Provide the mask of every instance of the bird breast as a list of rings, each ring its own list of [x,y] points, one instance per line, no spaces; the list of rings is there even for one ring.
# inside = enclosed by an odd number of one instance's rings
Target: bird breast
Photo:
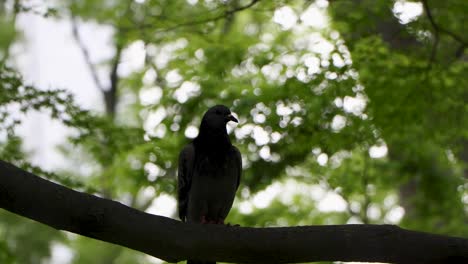
[[[201,161],[193,176],[192,183],[193,187],[199,185],[203,185],[201,189],[209,194],[216,194],[217,192],[221,192],[225,193],[230,191],[235,192],[237,184],[237,171],[233,171],[236,167],[233,160],[229,159],[220,162],[216,160],[214,162],[212,158],[206,158]],[[193,188],[194,190],[199,189],[197,188]]]
[[[233,158],[228,158],[223,162],[214,161],[207,157],[200,161],[194,171],[188,206],[189,218],[196,221],[203,215],[211,219],[224,219],[227,215],[232,205],[236,191],[239,172],[237,171],[237,167]]]

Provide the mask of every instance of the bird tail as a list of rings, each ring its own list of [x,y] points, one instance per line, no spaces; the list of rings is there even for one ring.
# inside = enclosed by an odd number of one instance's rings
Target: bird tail
[[[187,259],[187,264],[216,264],[216,262],[204,261],[188,260]]]

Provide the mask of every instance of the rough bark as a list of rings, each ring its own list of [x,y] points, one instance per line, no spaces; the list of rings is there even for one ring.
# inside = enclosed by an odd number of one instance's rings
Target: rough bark
[[[186,224],[169,218],[148,214],[126,206],[117,202],[72,190],[34,175],[4,161],[0,161],[0,207],[12,212],[58,229],[67,231],[134,249],[170,262],[175,262],[189,258],[229,262],[254,263],[284,263],[318,261],[364,261],[402,263],[468,263],[468,239],[412,231],[389,225],[340,225],[267,228],[230,227],[215,225]]]

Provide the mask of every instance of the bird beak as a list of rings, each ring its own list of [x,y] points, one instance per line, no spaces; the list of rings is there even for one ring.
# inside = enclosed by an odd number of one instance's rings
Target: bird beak
[[[230,114],[225,118],[229,121],[232,121],[238,123],[238,120],[231,114]]]

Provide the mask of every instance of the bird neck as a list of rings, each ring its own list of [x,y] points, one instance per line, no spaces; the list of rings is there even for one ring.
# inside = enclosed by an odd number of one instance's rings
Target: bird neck
[[[226,128],[218,130],[206,129],[202,126],[200,129],[199,135],[195,138],[194,142],[196,147],[203,151],[214,153],[224,152],[228,150],[231,146],[231,142],[226,130]]]

